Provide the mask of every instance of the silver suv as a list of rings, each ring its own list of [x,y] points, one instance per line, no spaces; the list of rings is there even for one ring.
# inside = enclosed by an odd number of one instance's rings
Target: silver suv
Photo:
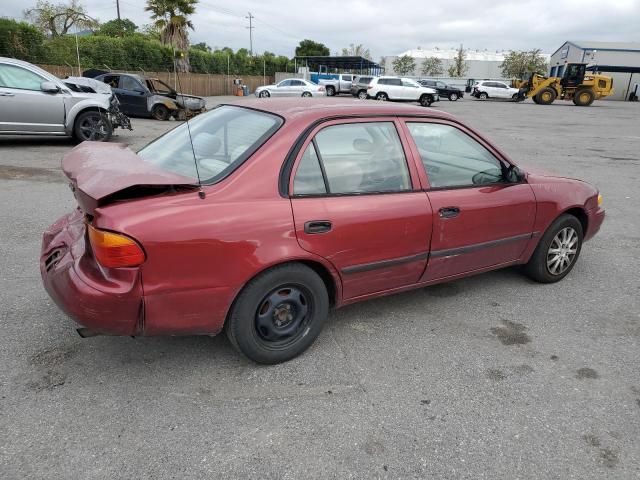
[[[26,134],[31,135],[63,135],[72,136],[81,141],[88,140],[105,141],[110,138],[115,127],[131,128],[129,119],[119,111],[118,101],[107,84],[83,77],[72,77],[62,80],[38,67],[26,62],[10,58],[0,57],[0,135]]]

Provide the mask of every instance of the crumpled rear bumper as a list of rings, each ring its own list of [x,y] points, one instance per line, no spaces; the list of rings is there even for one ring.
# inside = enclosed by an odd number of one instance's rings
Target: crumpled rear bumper
[[[79,209],[72,213],[61,218],[44,233],[40,261],[40,269],[44,287],[47,292],[60,309],[81,325],[101,334],[112,335],[138,335],[143,331],[144,309],[141,276],[138,268],[110,270],[101,268],[94,259],[86,242],[84,216]]]

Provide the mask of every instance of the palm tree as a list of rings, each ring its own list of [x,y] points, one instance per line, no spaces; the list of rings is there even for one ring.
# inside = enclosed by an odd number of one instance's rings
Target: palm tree
[[[146,11],[151,12],[151,17],[154,21],[154,25],[160,30],[160,39],[163,44],[170,45],[177,51],[182,52],[182,55],[177,56],[176,67],[180,72],[189,72],[188,49],[189,43],[187,30],[194,28],[189,16],[195,14],[195,6],[199,0],[147,0]]]

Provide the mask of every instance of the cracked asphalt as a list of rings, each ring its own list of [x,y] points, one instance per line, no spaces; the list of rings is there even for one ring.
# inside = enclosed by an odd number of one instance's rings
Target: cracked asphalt
[[[466,100],[435,104],[484,132],[523,166],[581,178],[600,187],[608,213],[601,233],[585,245],[576,268],[558,285],[538,285],[510,269],[358,304],[333,312],[320,338],[306,354],[283,365],[267,367],[251,364],[234,353],[225,337],[133,338],[101,337],[82,339],[75,334],[73,322],[58,310],[41,287],[38,265],[41,232],[75,204],[59,168],[61,156],[74,145],[65,139],[0,138],[0,477],[6,479],[178,479],[197,478],[288,479],[314,478],[357,479],[640,479],[640,284],[638,273],[640,246],[640,104],[601,101],[585,109],[564,101],[547,106]],[[117,139],[139,147],[175,124],[133,119],[134,131],[119,133]]]

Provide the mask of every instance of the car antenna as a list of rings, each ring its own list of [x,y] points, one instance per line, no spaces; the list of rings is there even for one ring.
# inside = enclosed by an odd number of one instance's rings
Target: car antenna
[[[187,128],[190,144],[193,156],[197,179],[199,188],[198,195],[202,200],[206,197],[205,192],[202,187],[202,183],[201,178],[199,172],[198,164],[190,128],[188,112],[185,103],[185,115],[186,119],[185,121]],[[177,66],[176,54],[181,57],[185,54],[181,52],[174,52],[174,70],[178,84],[179,91],[182,91],[180,76],[178,73]]]

